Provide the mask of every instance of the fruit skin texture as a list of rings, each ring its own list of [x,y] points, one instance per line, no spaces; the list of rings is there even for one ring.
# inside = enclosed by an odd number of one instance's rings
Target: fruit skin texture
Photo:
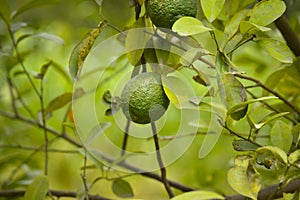
[[[146,6],[146,10],[153,24],[159,27],[171,29],[171,28],[175,21],[184,16],[188,16],[195,17],[197,13],[197,5],[196,0],[146,0],[145,4]]]
[[[122,110],[126,117],[132,121],[139,124],[146,124],[157,120],[164,114],[167,109],[169,104],[169,100],[164,92],[161,80],[161,75],[157,73],[151,72],[143,73],[136,76],[129,81],[125,86],[121,94],[122,106],[121,104]]]

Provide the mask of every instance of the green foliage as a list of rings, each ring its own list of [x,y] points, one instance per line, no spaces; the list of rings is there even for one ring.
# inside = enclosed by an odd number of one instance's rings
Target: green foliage
[[[48,178],[45,176],[39,176],[34,179],[34,180],[28,187],[25,194],[24,199],[25,200],[30,200],[34,199],[37,200],[41,200],[45,199],[46,195],[48,191],[49,185]]]
[[[9,189],[15,199],[25,192],[24,199],[44,199],[46,195],[61,198],[56,189],[65,188],[76,192],[67,194],[80,199],[106,198],[167,199],[181,200],[188,199],[230,199],[230,193],[238,193],[240,198],[259,199],[258,194],[262,190],[272,196],[267,186],[276,184],[283,199],[299,199],[299,191],[285,191],[286,185],[299,181],[300,165],[300,58],[295,56],[300,54],[285,39],[292,38],[297,43],[300,11],[295,9],[300,2],[277,0],[196,0],[111,0],[77,1],[37,0],[16,1],[0,0],[0,133],[0,190]],[[149,126],[151,106],[158,103],[165,109],[151,110],[156,115],[154,122]],[[280,25],[284,12],[290,24]],[[180,148],[184,148],[185,154],[175,155]],[[47,176],[40,176],[42,170]]]

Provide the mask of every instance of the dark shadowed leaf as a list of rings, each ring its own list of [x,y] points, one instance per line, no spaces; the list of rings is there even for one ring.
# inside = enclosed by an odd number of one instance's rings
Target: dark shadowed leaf
[[[43,176],[40,176],[36,177],[34,181],[30,184],[26,191],[24,198],[24,200],[44,200],[48,191],[49,185],[48,179],[47,177],[42,175]]]
[[[132,189],[129,183],[126,181],[120,178],[115,180],[114,180],[112,185],[112,189],[114,193],[115,194],[119,197],[124,198],[129,198],[134,196],[133,190]]]
[[[258,147],[259,146],[255,145],[252,143],[245,140],[235,140],[232,142],[233,148],[237,151],[255,151]]]

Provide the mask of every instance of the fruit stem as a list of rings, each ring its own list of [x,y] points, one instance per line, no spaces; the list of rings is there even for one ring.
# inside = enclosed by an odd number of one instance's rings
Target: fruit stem
[[[167,192],[170,198],[174,197],[174,194],[170,187],[169,183],[167,179],[167,175],[166,168],[164,166],[160,150],[159,141],[157,134],[157,131],[156,126],[154,121],[151,121],[151,125],[153,136],[154,141],[156,150],[156,154],[158,163],[160,168],[161,174],[161,178]]]
[[[123,156],[125,154],[126,150],[127,143],[128,139],[128,136],[130,124],[130,120],[127,120],[125,131],[125,132],[123,140],[122,149],[121,156]]]

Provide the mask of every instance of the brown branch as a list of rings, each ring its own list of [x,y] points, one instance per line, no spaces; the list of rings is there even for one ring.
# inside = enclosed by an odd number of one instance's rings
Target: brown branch
[[[20,197],[24,196],[24,195],[26,191],[24,190],[2,190],[4,191],[0,191],[0,197],[12,198],[15,197]],[[54,196],[58,198],[63,197],[71,197],[75,198],[77,197],[77,193],[75,192],[69,191],[53,190],[49,190],[48,195]],[[90,200],[109,200],[111,199],[107,198],[97,195],[88,195],[89,199]]]
[[[0,111],[0,115],[1,115],[8,118],[18,120],[20,121],[39,128],[46,128],[48,132],[53,134],[54,135],[62,138],[67,141],[71,144],[79,148],[82,148],[83,146],[72,138],[65,134],[64,133],[62,134],[48,127],[44,127],[41,123],[38,122],[19,115],[17,116],[11,113],[1,110]],[[133,172],[141,174],[143,176],[154,179],[158,181],[162,182],[161,176],[155,173],[150,172],[146,172],[142,169],[135,166],[129,164],[125,162],[122,162],[118,165],[132,171]],[[180,190],[184,192],[191,191],[195,190],[192,188],[175,181],[169,180],[168,181],[170,185],[170,186]],[[102,153],[101,156],[106,162],[111,163],[112,163],[116,161],[112,158]]]
[[[300,42],[297,35],[293,29],[291,27],[287,19],[283,14],[282,16],[278,18],[275,22],[276,27],[277,27],[286,41],[287,44],[292,51],[295,55],[296,57],[299,56],[300,56]]]
[[[251,81],[257,84],[257,85],[265,90],[270,93],[276,96],[277,97],[287,105],[299,115],[300,115],[300,111],[299,108],[294,105],[290,102],[284,97],[277,92],[269,88],[263,84],[263,83],[256,79],[251,77],[246,76],[241,74],[235,73],[234,76],[247,80]]]
[[[273,198],[279,198],[283,196],[283,193],[293,193],[300,189],[300,180],[296,180],[292,181],[285,187],[279,190],[277,189],[281,186],[278,184],[269,186],[261,190],[258,195],[258,200],[264,200],[269,198],[275,192],[276,192]],[[245,196],[239,195],[235,195],[233,196],[229,196],[224,199],[228,200],[244,200],[245,198]],[[275,191],[278,190],[277,192]]]

